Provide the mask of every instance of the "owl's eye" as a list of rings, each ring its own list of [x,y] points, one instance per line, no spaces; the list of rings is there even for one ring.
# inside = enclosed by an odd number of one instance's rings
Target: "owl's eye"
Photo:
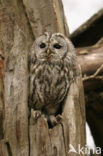
[[[54,48],[59,49],[62,47],[60,44],[57,43],[53,45]]]
[[[46,44],[45,43],[41,43],[40,46],[40,48],[45,48],[46,46]]]

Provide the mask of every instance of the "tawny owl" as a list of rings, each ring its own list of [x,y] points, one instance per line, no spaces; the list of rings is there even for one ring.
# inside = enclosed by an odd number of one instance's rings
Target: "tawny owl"
[[[59,33],[50,34],[48,33],[44,33],[46,34],[42,35],[36,39],[32,47],[31,53],[30,70],[30,91],[31,107],[35,110],[39,110],[43,113],[48,116],[52,116],[52,115],[56,116],[59,112],[60,111],[67,94],[72,80],[73,80],[74,73],[75,67],[75,59],[76,57],[74,48],[70,40],[69,40],[63,35]]]

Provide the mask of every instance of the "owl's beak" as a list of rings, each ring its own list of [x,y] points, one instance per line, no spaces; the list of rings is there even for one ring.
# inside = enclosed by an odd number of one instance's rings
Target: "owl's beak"
[[[48,50],[47,48],[46,54],[47,58],[49,56],[50,52],[49,48]]]

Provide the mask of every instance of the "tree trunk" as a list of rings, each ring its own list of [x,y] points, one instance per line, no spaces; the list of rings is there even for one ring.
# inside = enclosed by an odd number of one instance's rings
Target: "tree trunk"
[[[42,0],[38,1],[34,0],[27,1],[27,0],[20,1],[16,0],[5,0],[0,3],[0,54],[2,61],[0,65],[4,66],[3,65],[5,58],[5,64],[4,73],[2,66],[2,71],[0,75],[0,91],[1,95],[0,100],[0,156],[68,156],[75,156],[79,154],[75,153],[69,152],[69,145],[72,144],[77,151],[78,149],[78,144],[84,147],[85,145],[85,119],[84,100],[83,89],[80,71],[78,64],[77,67],[77,76],[74,82],[72,83],[67,97],[62,115],[62,122],[56,126],[51,129],[48,128],[47,122],[43,116],[41,116],[36,124],[33,123],[33,111],[31,111],[31,116],[29,119],[28,97],[29,93],[28,64],[28,56],[31,47],[35,38],[37,37],[45,31],[54,32],[60,32],[68,36],[69,35],[61,1],[50,0],[46,1]],[[81,153],[80,154],[82,156],[85,154]]]

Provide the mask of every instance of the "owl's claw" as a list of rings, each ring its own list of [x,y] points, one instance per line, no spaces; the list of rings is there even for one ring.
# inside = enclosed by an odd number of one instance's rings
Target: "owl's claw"
[[[41,111],[37,110],[35,110],[31,109],[31,121],[33,124],[37,122],[38,119],[41,115]]]
[[[56,117],[53,115],[47,116],[49,115],[44,116],[47,118],[48,122],[50,125],[48,126],[53,127],[60,123],[62,119],[62,115],[58,114]],[[42,114],[41,111],[37,110],[35,110],[31,109],[31,114],[30,123],[34,125],[36,123],[37,123],[38,118],[40,118]]]
[[[58,122],[59,124],[63,118],[62,119],[62,115],[58,114],[56,117],[56,119]]]
[[[62,117],[59,113],[56,117],[52,115],[50,115],[50,118],[49,116],[51,126],[55,126],[59,123],[61,122],[62,118]]]
[[[49,117],[51,126],[53,126],[57,125],[57,120],[55,116],[52,115]]]
[[[41,112],[37,110],[38,111],[34,111],[34,119],[36,120],[41,116]]]

